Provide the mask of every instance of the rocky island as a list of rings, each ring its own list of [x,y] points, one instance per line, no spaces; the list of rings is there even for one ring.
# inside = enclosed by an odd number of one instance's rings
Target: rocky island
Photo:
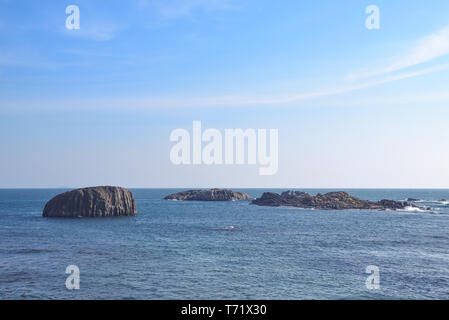
[[[131,216],[136,215],[136,206],[133,195],[129,190],[120,187],[104,186],[93,187],[78,189],[62,193],[49,200],[45,206],[43,213],[43,217],[66,217],[70,218],[79,217],[101,217],[124,216]]]
[[[414,205],[403,201],[383,200],[376,202],[366,200],[362,200],[345,192],[331,192],[324,194],[319,193],[315,196],[313,196],[308,193],[300,191],[287,191],[280,194],[270,192],[266,192],[259,198],[252,201],[252,204],[263,206],[270,206],[274,207],[287,206],[301,208],[328,210],[359,209],[395,210],[405,209],[407,207],[417,207]]]
[[[190,190],[172,194],[169,195],[164,198],[166,200],[193,201],[224,201],[247,200],[253,200],[250,196],[245,193],[241,192],[236,192],[231,190],[225,189],[216,189],[204,190]]]

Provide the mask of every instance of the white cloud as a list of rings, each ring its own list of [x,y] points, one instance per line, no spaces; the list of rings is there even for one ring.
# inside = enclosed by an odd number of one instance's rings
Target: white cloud
[[[351,80],[377,76],[398,71],[421,64],[428,62],[435,59],[449,54],[449,25],[438,32],[429,35],[422,39],[410,49],[407,53],[400,57],[395,59],[393,62],[388,65],[372,71],[358,73],[349,75],[347,79]]]

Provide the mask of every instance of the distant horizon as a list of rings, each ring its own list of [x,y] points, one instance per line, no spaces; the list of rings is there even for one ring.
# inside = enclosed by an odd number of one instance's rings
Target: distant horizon
[[[449,192],[449,188],[430,188],[422,187],[424,188],[396,187],[389,187],[385,188],[379,187],[363,187],[359,188],[355,187],[131,187],[115,185],[93,185],[91,186],[65,187],[1,187],[0,190],[38,189],[78,189],[91,187],[106,186],[122,187],[128,189],[215,189],[213,188],[222,189],[256,189],[260,190],[273,189],[282,189],[284,190],[293,189],[324,190],[329,189],[352,190],[448,190]]]

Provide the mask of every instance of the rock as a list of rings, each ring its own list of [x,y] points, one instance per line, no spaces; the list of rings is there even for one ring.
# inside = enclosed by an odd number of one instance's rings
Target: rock
[[[388,200],[385,199],[378,202],[383,208],[384,209],[394,210],[403,209],[406,207],[410,206],[413,207],[418,207],[414,205],[412,205],[406,202],[389,200]]]
[[[246,200],[251,200],[251,197],[245,193],[237,192],[231,190],[225,189],[212,189],[208,190],[190,190],[169,195],[164,198],[166,200],[194,201],[223,201]]]
[[[332,210],[355,209],[363,209],[394,210],[403,209],[411,205],[406,202],[399,202],[391,200],[382,200],[378,202],[374,202],[366,200],[362,200],[350,195],[345,192],[330,192],[323,195],[319,194],[313,196],[307,193],[298,191],[286,191],[280,195],[276,193],[266,192],[259,198],[252,201],[252,203],[261,206],[271,206],[275,207],[282,206],[288,206],[302,208]]]
[[[304,196],[309,195],[308,193],[300,191],[296,191],[288,190],[290,191],[286,191],[281,194],[282,197],[289,197]]]
[[[419,199],[411,198],[407,198],[406,201],[409,202],[415,202],[421,200]]]
[[[275,207],[282,206],[288,206],[289,204],[288,200],[280,195],[276,193],[270,192],[264,192],[261,198],[258,198],[252,201],[252,204],[255,204],[261,206],[271,206]]]
[[[136,206],[133,195],[129,190],[119,187],[103,186],[92,187],[73,190],[58,195],[47,202],[43,211],[43,217],[99,217],[122,216],[131,216],[136,215]]]

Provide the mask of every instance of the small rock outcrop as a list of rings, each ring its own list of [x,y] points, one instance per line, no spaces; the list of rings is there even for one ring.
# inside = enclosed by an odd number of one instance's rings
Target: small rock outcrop
[[[73,190],[58,195],[47,202],[43,211],[43,217],[101,217],[124,216],[132,216],[137,214],[136,206],[133,195],[129,190],[119,187],[103,186],[92,187]]]
[[[402,202],[390,200],[383,200],[376,202],[366,200],[362,200],[345,192],[330,192],[323,195],[319,193],[315,197],[305,192],[297,191],[285,191],[281,195],[271,192],[266,192],[259,198],[252,201],[252,204],[263,206],[274,206],[272,207],[286,206],[315,209],[330,210],[357,209],[397,210],[406,208],[413,205],[406,202]]]
[[[168,200],[191,201],[223,201],[246,200],[251,200],[251,197],[245,193],[232,191],[227,189],[212,189],[208,190],[190,190],[172,194],[168,195],[163,199]]]
[[[403,209],[406,207],[418,207],[407,202],[398,201],[390,200],[383,199],[376,203],[379,204],[383,209],[398,210]]]
[[[290,190],[288,191],[282,192],[281,196],[284,197],[288,197],[288,198],[292,197],[305,196],[309,195],[308,193],[301,191],[294,191]]]

